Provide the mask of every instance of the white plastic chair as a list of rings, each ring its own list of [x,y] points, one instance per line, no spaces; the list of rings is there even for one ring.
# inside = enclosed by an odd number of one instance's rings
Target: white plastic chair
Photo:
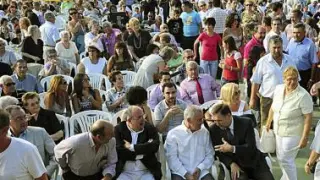
[[[106,91],[99,89],[99,92],[102,99],[103,104],[102,105],[102,111],[108,112],[108,110],[105,102],[106,102],[107,95],[107,91]]]
[[[50,81],[52,78],[53,77],[57,75],[50,75],[52,76],[48,76],[42,79],[41,79],[40,83],[42,87],[43,87],[45,92],[50,88]],[[64,78],[68,84],[69,86],[70,84],[70,82],[72,87],[73,85],[73,78],[67,75],[63,75],[59,74],[59,75],[64,77]]]
[[[56,114],[56,116],[60,122],[60,123],[63,122],[64,124],[64,134],[65,132],[64,136],[65,134],[65,139],[69,137],[69,118],[59,114]]]
[[[136,75],[136,72],[130,71],[121,71],[121,72],[123,75],[124,80],[124,84],[127,86],[132,86],[134,80]]]
[[[124,112],[125,110],[126,109],[118,111],[115,115],[113,115],[111,122],[115,127],[118,123],[118,117],[122,118],[121,117]]]
[[[80,60],[81,60],[86,57],[86,52],[84,52],[80,53],[79,57],[80,55]]]
[[[27,72],[33,75],[37,78],[38,78],[39,72],[43,69],[44,65],[36,63],[27,63],[28,70]]]
[[[112,116],[109,112],[105,112],[96,110],[92,110],[88,111],[84,111],[76,114],[72,116],[71,117],[69,121],[70,123],[70,136],[72,136],[74,135],[75,123],[76,121],[79,125],[82,133],[83,132],[89,132],[90,129],[92,124],[99,119],[102,119],[107,120],[111,122]]]
[[[207,109],[212,106],[212,105],[220,102],[220,100],[213,100],[206,102],[200,106],[202,110],[203,109]]]
[[[154,84],[150,86],[146,89],[148,93],[148,100],[153,89],[155,89],[158,84]]]
[[[87,74],[90,79],[90,83],[92,87],[93,88],[97,89],[101,89],[103,84],[104,81],[105,83],[106,89],[110,89],[111,87],[111,83],[109,81],[108,77],[102,74],[94,73],[89,73]]]
[[[40,98],[40,102],[38,103],[40,103],[40,107],[45,108],[44,99],[46,92],[42,92],[44,93],[40,93],[38,94]]]

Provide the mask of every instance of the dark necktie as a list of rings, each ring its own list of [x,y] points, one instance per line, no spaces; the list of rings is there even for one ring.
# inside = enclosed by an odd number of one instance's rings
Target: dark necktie
[[[199,103],[202,104],[204,103],[204,100],[201,86],[198,80],[199,79],[194,80],[196,81],[196,89],[198,97]]]
[[[230,128],[229,127],[225,129],[226,133],[226,138],[228,139],[226,139],[230,144],[230,142],[233,138],[233,135]]]

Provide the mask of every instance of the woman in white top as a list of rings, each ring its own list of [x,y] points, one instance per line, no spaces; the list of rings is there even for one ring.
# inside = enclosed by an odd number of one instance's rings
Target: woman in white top
[[[107,76],[107,61],[104,57],[100,57],[100,55],[102,51],[99,47],[97,43],[91,43],[88,48],[88,50],[89,56],[82,59],[80,64],[79,64],[77,68],[79,73],[87,74],[92,73],[96,73],[103,74]]]
[[[103,48],[102,41],[101,43],[101,38],[102,34],[99,34],[100,26],[99,27],[99,22],[95,20],[91,20],[88,25],[88,26],[90,30],[90,32],[86,33],[84,39],[86,51],[88,47],[92,42],[94,42],[98,43],[101,49]]]
[[[306,90],[299,85],[299,75],[298,70],[291,66],[290,66],[283,71],[283,78],[284,84],[277,85],[274,92],[272,104],[269,113],[266,125],[266,129],[269,130],[273,121],[273,128],[276,138],[276,146],[277,158],[283,174],[281,179],[297,180],[297,172],[295,163],[295,159],[299,150],[300,149],[306,147],[308,140],[312,119],[313,105],[312,98]]]
[[[137,73],[133,84],[136,86],[140,86],[145,88],[146,89],[155,83],[153,82],[159,80],[158,73],[162,71],[166,70],[166,62],[170,60],[174,54],[174,50],[172,48],[168,47],[163,47],[165,48],[161,49],[159,55],[155,54],[152,54],[146,57],[146,58],[141,65]]]
[[[75,64],[79,64],[80,58],[78,52],[78,50],[74,42],[70,41],[70,33],[67,31],[61,31],[60,34],[61,41],[56,44],[55,48],[57,52],[58,57],[61,59],[63,59],[69,62],[71,62]]]

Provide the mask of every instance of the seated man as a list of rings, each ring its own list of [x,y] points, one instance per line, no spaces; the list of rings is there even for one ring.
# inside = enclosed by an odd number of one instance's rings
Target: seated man
[[[54,112],[52,111],[41,108],[39,104],[40,100],[40,98],[38,94],[33,92],[28,92],[22,96],[22,103],[24,108],[26,109],[27,113],[31,115],[28,124],[31,126],[41,127],[44,128],[51,137],[56,143],[57,144],[61,141],[64,135],[63,130],[63,126],[57,118]]]
[[[161,165],[156,158],[155,154],[158,150],[160,141],[158,133],[155,127],[146,122],[143,117],[144,114],[142,109],[137,106],[129,106],[125,113],[127,118],[126,121],[123,121],[115,127],[115,136],[117,144],[117,151],[119,159],[117,166],[117,175],[119,175],[118,179],[125,180],[160,180],[162,176],[161,171]]]
[[[30,180],[34,179],[39,180],[48,180],[45,167],[44,166],[39,153],[36,147],[32,144],[24,140],[8,136],[9,126],[10,121],[9,114],[3,110],[0,109],[0,155],[1,153],[0,161],[0,165],[1,179],[8,180],[14,180],[18,179]]]
[[[3,96],[1,97],[0,98],[0,109],[4,109],[9,106],[12,105],[17,105],[19,104],[19,100],[17,98],[10,96]]]
[[[209,127],[210,134],[212,142],[218,157],[220,161],[224,163],[228,169],[231,169],[231,174],[234,180],[246,180],[250,179],[259,180],[273,180],[274,178],[266,162],[265,157],[256,147],[255,136],[253,128],[250,119],[243,118],[236,116],[232,116],[231,111],[228,105],[221,103],[216,104],[210,109],[211,117],[215,123]]]
[[[184,120],[182,124],[169,131],[165,145],[164,144],[168,164],[171,171],[171,179],[174,180],[194,179],[195,180],[201,179],[202,180],[213,180],[213,177],[210,173],[210,169],[213,164],[214,160],[214,153],[209,134],[208,130],[203,126],[203,114],[202,109],[194,105],[190,105],[185,109],[184,114]]]
[[[170,77],[170,73],[169,72],[161,71],[160,74],[160,83],[150,92],[149,97],[148,104],[152,110],[154,110],[156,106],[159,102],[163,100],[164,97],[162,91],[163,93],[162,86],[166,83],[172,82],[171,81]],[[178,90],[176,93],[177,98],[180,99],[181,99],[180,93]]]
[[[21,59],[22,60],[18,60],[14,67],[15,73],[11,76],[12,78],[15,83],[16,89],[21,90],[23,90],[29,92],[36,92],[41,93],[43,92],[43,88],[40,84],[36,77],[29,73],[27,73],[28,70],[27,63],[26,61]]]
[[[11,96],[17,98],[21,104],[21,99],[22,95],[26,92],[23,90],[16,90],[15,86],[15,82],[13,81],[12,77],[7,75],[4,75],[0,77],[0,83],[1,91],[0,96]]]
[[[12,137],[20,138],[25,140],[36,146],[39,152],[43,162],[46,167],[48,175],[52,176],[54,172],[58,167],[56,162],[54,159],[54,148],[55,144],[53,140],[51,139],[49,135],[43,128],[35,127],[29,127],[28,124],[28,120],[26,115],[23,109],[19,106],[15,105],[11,105],[6,108],[6,111],[9,113],[10,117],[10,128],[8,132],[8,134]]]
[[[194,61],[194,55],[193,50],[189,49],[185,49],[183,52],[183,61],[184,63],[176,69],[176,70],[171,76],[171,77],[178,76],[177,79],[177,84],[179,84],[187,77],[186,70],[186,64],[190,61]],[[204,73],[204,69],[201,67],[199,67],[199,73],[202,74]]]
[[[102,180],[111,180],[115,173],[116,161],[117,163],[116,143],[114,137],[113,125],[105,120],[97,120],[92,126],[90,132],[86,132],[73,136],[62,141],[55,147],[54,151],[56,159],[60,166],[64,170],[63,178],[67,180]]]
[[[181,82],[180,87],[180,91],[182,100],[189,104],[193,104],[200,105],[206,102],[217,99],[220,95],[220,87],[221,87],[210,75],[206,74],[199,74],[198,72],[199,68],[198,64],[194,61],[189,61],[186,66],[187,74],[187,78]]]
[[[163,84],[162,89],[164,100],[160,101],[160,102],[156,107],[154,112],[155,116],[155,125],[160,133],[162,133],[163,140],[165,141],[167,134],[169,131],[177,126],[181,125],[182,122],[184,118],[183,116],[183,112],[186,108],[187,105],[181,100],[180,100],[176,98],[177,90],[176,86],[173,83],[169,82]]]

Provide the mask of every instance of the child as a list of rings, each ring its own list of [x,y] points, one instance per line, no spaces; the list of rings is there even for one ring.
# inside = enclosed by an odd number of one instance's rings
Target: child
[[[177,42],[178,43],[180,44],[182,39],[183,31],[183,23],[181,18],[180,17],[180,12],[177,8],[175,11],[174,9],[174,14],[172,18],[169,19],[168,23],[169,31],[175,38]]]

